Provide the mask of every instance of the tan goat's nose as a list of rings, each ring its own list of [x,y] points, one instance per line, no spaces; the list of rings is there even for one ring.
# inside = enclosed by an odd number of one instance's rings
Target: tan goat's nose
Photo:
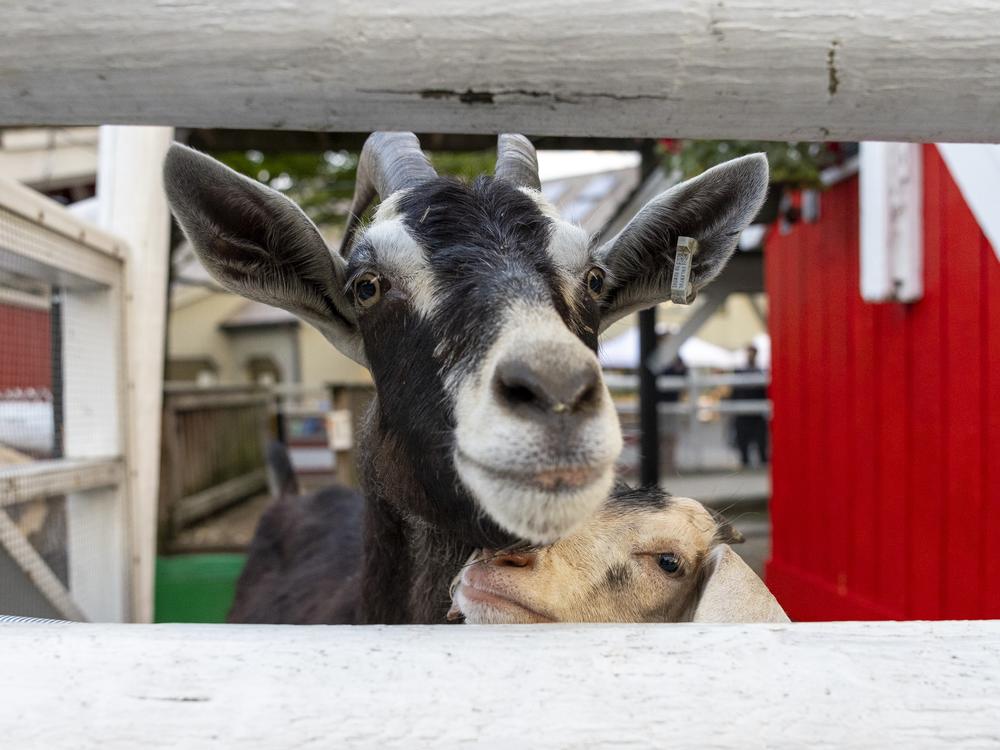
[[[488,565],[499,567],[529,568],[533,566],[535,558],[534,553],[522,552],[509,552],[507,553],[495,553],[487,557],[485,561]]]

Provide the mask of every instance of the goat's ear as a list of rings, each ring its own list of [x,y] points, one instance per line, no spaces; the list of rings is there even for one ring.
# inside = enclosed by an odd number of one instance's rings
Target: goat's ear
[[[176,143],[171,146],[164,165],[164,181],[170,207],[204,266],[223,287],[239,295],[288,310],[316,327],[336,348],[359,363],[366,364],[353,306],[344,291],[345,261],[330,251],[314,225],[296,205],[278,192],[236,172],[208,156]]]
[[[708,507],[708,511],[716,523],[716,527],[715,538],[717,542],[725,544],[740,544],[746,541],[743,534],[737,529],[720,513]]]
[[[601,329],[630,313],[670,299],[670,288],[678,237],[691,237],[698,241],[698,250],[693,259],[690,281],[694,292],[700,290],[719,274],[735,250],[741,233],[757,214],[766,197],[768,186],[768,163],[763,153],[738,158],[712,168],[700,175],[677,185],[653,199],[615,236],[599,248],[597,258],[610,272],[602,308]]]
[[[693,617],[693,622],[725,622],[742,623],[765,622],[789,622],[788,617],[766,586],[741,557],[727,545],[721,544],[714,548],[705,562],[705,576]]]

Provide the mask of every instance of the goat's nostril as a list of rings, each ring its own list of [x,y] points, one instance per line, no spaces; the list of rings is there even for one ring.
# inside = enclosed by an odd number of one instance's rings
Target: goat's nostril
[[[494,556],[489,561],[493,566],[501,567],[527,568],[532,566],[534,559],[534,555],[529,553],[503,553]]]
[[[510,360],[502,363],[497,367],[495,378],[497,395],[501,403],[511,408],[522,406],[530,406],[545,410],[551,403],[551,397],[547,390],[544,379],[540,377],[538,372],[520,360]]]
[[[538,400],[536,393],[526,385],[504,383],[500,382],[499,386],[504,401],[511,405],[530,404]]]
[[[579,410],[583,408],[595,406],[600,403],[601,393],[598,382],[594,382],[584,388],[573,406],[574,410]]]
[[[507,360],[498,365],[494,378],[496,396],[501,403],[509,408],[530,407],[540,414],[570,414],[590,410],[598,405],[601,399],[600,375],[596,363],[574,368],[562,367],[536,368],[520,360]]]

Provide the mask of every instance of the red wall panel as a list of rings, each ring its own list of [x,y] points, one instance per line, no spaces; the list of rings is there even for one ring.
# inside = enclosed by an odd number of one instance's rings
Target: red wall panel
[[[1000,445],[1000,265],[933,145],[925,147],[925,295],[916,304],[866,304],[859,296],[857,179],[843,182],[823,195],[821,220],[769,238],[765,263],[771,313],[773,426],[772,558],[767,573],[769,585],[794,619],[1000,617],[1000,553],[1000,465],[989,448]]]
[[[13,388],[51,389],[51,363],[50,320],[49,311],[4,304],[0,304],[0,391]]]

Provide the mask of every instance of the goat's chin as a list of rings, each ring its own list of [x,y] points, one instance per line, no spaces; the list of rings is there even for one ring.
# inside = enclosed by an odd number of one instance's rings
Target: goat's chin
[[[465,624],[480,625],[531,624],[554,622],[550,618],[509,599],[487,592],[474,589],[462,584],[456,589],[454,607],[463,615]]]
[[[532,544],[549,544],[570,533],[589,518],[609,496],[614,480],[614,463],[595,468],[582,468],[563,471],[553,470],[530,474],[513,473],[493,469],[466,456],[459,451],[455,456],[459,477],[471,493],[484,513],[503,529]]]

